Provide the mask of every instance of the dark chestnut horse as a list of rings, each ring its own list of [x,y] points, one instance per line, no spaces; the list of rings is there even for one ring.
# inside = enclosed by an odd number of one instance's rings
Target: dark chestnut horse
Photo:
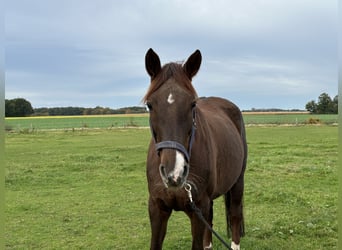
[[[201,211],[208,223],[212,226],[213,214],[213,200],[223,194],[225,198],[227,225],[227,232],[232,231],[232,240],[231,247],[235,250],[240,249],[240,238],[244,233],[243,205],[244,173],[246,167],[247,153],[247,148],[243,118],[239,108],[230,101],[216,97],[198,98],[191,81],[199,70],[202,58],[199,50],[195,51],[183,65],[176,63],[169,63],[162,67],[158,55],[150,48],[145,57],[145,63],[146,69],[151,78],[150,86],[143,100],[149,108],[150,114],[150,124],[152,135],[147,158],[147,177],[149,193],[149,213],[152,232],[150,249],[161,249],[166,232],[168,220],[173,210],[185,212],[191,220],[192,244],[192,249],[212,249],[212,235],[190,206],[190,200],[184,187],[191,187],[192,197],[195,204]]]

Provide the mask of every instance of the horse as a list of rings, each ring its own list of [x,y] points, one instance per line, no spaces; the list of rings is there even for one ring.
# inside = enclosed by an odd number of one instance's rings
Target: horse
[[[150,48],[145,55],[145,67],[150,79],[150,84],[147,92],[143,99],[149,111],[151,138],[147,154],[146,173],[149,194],[148,207],[151,230],[150,250],[161,249],[166,233],[168,220],[173,210],[182,211],[191,219],[192,250],[203,249],[212,249],[212,233],[199,218],[190,205],[189,196],[186,189],[190,189],[193,202],[198,208],[209,225],[212,226],[213,216],[213,200],[223,195],[225,203],[228,238],[232,237],[231,246],[233,250],[240,250],[240,238],[245,234],[243,210],[244,173],[246,168],[247,154],[247,144],[243,117],[238,107],[230,101],[222,98],[216,97],[199,98],[192,84],[192,78],[198,73],[202,59],[201,51],[197,50],[182,64],[173,62],[161,66],[160,57]]]

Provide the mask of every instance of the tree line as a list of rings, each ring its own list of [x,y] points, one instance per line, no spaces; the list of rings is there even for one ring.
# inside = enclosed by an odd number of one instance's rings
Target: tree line
[[[23,98],[14,98],[16,99],[5,100],[5,117],[14,117],[37,116],[44,116],[85,115],[97,115],[120,114],[127,114],[146,113],[147,111],[145,107],[134,106],[132,107],[126,107],[117,109],[113,109],[106,107],[102,107],[98,106],[94,108],[74,107],[55,107],[49,108],[45,107],[39,108],[33,108],[30,102]],[[333,99],[326,93],[322,93],[318,98],[317,102],[313,100],[309,101],[305,106],[306,110],[313,114],[338,114],[338,94]],[[273,111],[282,111],[277,109],[276,109]],[[257,111],[256,109],[252,110],[253,111]]]
[[[113,109],[106,107],[102,107],[98,106],[94,108],[74,107],[55,107],[47,108],[49,107],[36,108],[32,108],[31,103],[23,98],[17,98],[9,100],[5,99],[5,117],[14,117],[37,116],[62,116],[85,115],[98,115],[121,114],[125,114],[146,113],[147,111],[145,107],[134,106],[132,107],[126,107],[117,109]]]
[[[72,107],[64,107],[42,108],[38,108],[34,109],[34,115],[37,116],[57,116],[70,115],[68,116],[77,115],[99,115],[120,114],[129,114],[142,113],[146,113],[147,111],[145,107],[140,107],[136,106],[130,107],[126,107],[117,109],[113,109],[106,107],[105,107],[98,106],[94,108]]]

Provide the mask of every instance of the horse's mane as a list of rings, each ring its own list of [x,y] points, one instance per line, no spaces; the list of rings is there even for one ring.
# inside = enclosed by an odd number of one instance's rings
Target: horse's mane
[[[196,91],[192,85],[191,81],[186,74],[183,69],[182,64],[178,63],[168,63],[163,66],[161,70],[157,75],[151,82],[150,86],[142,101],[146,103],[150,96],[164,84],[168,79],[173,78],[174,78],[177,83],[191,94],[195,95],[197,98],[197,94]]]

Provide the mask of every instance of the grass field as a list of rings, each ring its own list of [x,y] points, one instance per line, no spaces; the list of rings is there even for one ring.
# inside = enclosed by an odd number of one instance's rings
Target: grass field
[[[150,134],[148,129],[129,129],[35,131],[28,133],[6,133],[6,226],[5,231],[6,249],[149,249],[150,229],[147,210],[147,199],[148,195],[145,174],[145,157]],[[245,201],[246,235],[242,240],[242,249],[264,250],[285,249],[337,249],[337,126],[277,126],[273,127],[247,127],[249,154],[245,185]],[[190,249],[191,244],[190,225],[186,216],[181,212],[176,212],[171,217],[165,242],[164,249]],[[221,198],[215,202],[214,215],[214,227],[221,235],[225,235],[224,205]],[[214,249],[223,249],[219,242],[214,240]]]
[[[105,128],[107,129],[119,127],[145,127],[149,125],[148,118],[148,114],[133,114],[131,115],[118,115],[96,116],[61,116],[57,117],[53,116],[10,118],[6,118],[5,123],[7,131],[23,131],[25,132],[37,130],[58,129],[64,130],[94,128]],[[255,124],[272,124],[276,125],[283,124],[300,124],[315,123],[330,124],[337,123],[338,117],[337,115],[315,115],[299,113],[267,113],[269,114],[261,113],[247,113],[243,115],[246,125]]]

